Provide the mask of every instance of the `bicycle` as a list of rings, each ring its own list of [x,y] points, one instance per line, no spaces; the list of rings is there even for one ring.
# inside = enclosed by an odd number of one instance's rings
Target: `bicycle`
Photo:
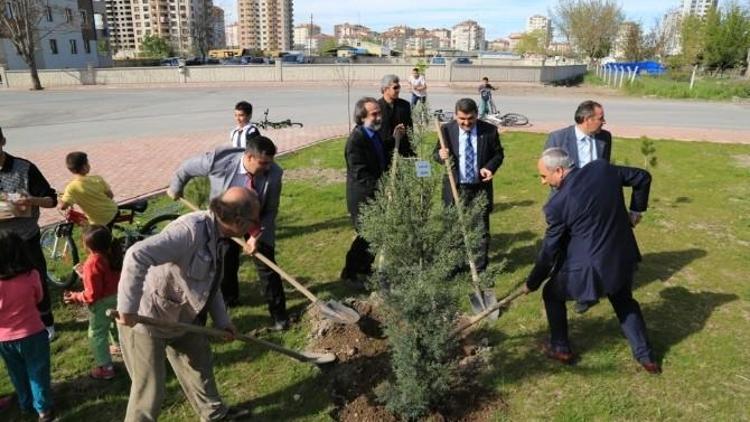
[[[88,224],[88,220],[84,214],[71,208],[65,215],[65,220],[43,229],[40,236],[40,242],[47,264],[47,270],[46,279],[48,283],[61,288],[67,288],[76,283],[79,277],[74,268],[80,261],[79,248],[73,237],[73,233],[76,226],[82,227]],[[118,210],[112,230],[114,237],[119,239],[122,244],[123,251],[139,241],[159,233],[166,224],[178,218],[178,214],[163,214],[152,218],[142,225],[136,221],[136,215],[144,213],[148,206],[148,202],[144,200],[126,204],[119,205]]]
[[[496,107],[493,99],[489,98],[490,112],[482,119],[488,122],[497,125],[505,127],[523,126],[528,125],[529,119],[524,115],[517,113],[507,113],[502,116]]]
[[[284,128],[289,127],[297,127],[302,128],[304,124],[297,122],[293,122],[289,119],[284,120],[275,122],[268,120],[269,109],[265,109],[264,114],[264,120],[257,122],[253,123],[263,129],[271,128],[276,129]]]

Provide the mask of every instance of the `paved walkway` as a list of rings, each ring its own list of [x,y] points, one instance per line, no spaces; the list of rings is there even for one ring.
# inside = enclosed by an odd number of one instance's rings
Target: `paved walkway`
[[[228,131],[214,132],[197,133],[188,137],[135,139],[115,142],[85,144],[84,150],[88,154],[93,174],[101,175],[112,187],[116,201],[122,202],[159,193],[165,189],[178,165],[187,158],[201,153],[223,143],[228,143]],[[271,130],[264,130],[263,133],[274,141],[280,154],[291,152],[323,140],[346,135],[348,131],[347,125],[330,125],[325,126]],[[69,147],[61,147],[19,154],[35,163],[54,187],[61,193],[71,176],[64,164],[66,154],[74,150]],[[54,210],[43,210],[40,225],[46,225],[58,220],[61,216]],[[13,154],[13,146],[9,144],[6,148],[9,153]]]

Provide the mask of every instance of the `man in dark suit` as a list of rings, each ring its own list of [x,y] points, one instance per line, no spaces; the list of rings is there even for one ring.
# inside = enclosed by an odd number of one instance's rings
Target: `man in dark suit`
[[[574,118],[576,124],[550,133],[544,149],[556,147],[564,149],[568,154],[575,167],[580,168],[597,159],[611,161],[611,148],[612,140],[611,133],[601,128],[606,124],[603,107],[599,103],[592,101],[585,101],[577,107]]]
[[[378,131],[380,137],[384,143],[392,148],[398,143],[399,154],[403,156],[415,156],[407,135],[407,131],[413,128],[411,112],[411,106],[409,102],[399,97],[401,88],[399,77],[397,75],[389,74],[383,77],[381,81],[381,89],[382,97],[377,101],[380,108],[382,122]]]
[[[448,148],[443,148],[438,140],[433,156],[435,160],[441,163],[453,156],[454,166],[453,170],[459,193],[467,202],[473,200],[482,193],[486,194],[487,202],[482,214],[483,227],[480,248],[480,253],[477,258],[476,267],[480,272],[486,270],[488,263],[489,237],[489,217],[493,207],[493,191],[492,178],[503,162],[504,156],[497,127],[478,119],[478,106],[471,98],[464,98],[457,101],[455,108],[455,120],[442,126],[443,137],[446,141]],[[449,205],[454,203],[447,175],[444,181],[443,196],[444,204]]]
[[[591,301],[606,296],[612,305],[635,358],[650,373],[657,374],[662,370],[655,360],[647,339],[646,328],[639,304],[632,296],[633,276],[641,257],[632,228],[640,221],[640,213],[647,209],[651,178],[648,172],[640,169],[614,166],[603,160],[595,160],[581,169],[575,168],[569,155],[562,148],[551,148],[544,151],[537,165],[542,182],[559,190],[549,200],[544,209],[548,227],[536,262],[526,282],[526,292],[535,291],[549,277],[543,291],[543,296],[550,332],[550,342],[546,353],[550,357],[568,365],[576,360],[569,344],[565,300]],[[626,208],[623,197],[623,186],[633,187],[629,213]]]
[[[210,185],[210,199],[216,198],[229,188],[235,186],[242,186],[255,191],[258,195],[261,206],[260,216],[261,224],[248,234],[248,245],[251,250],[256,250],[275,263],[275,229],[281,194],[283,170],[274,160],[277,148],[269,138],[262,136],[256,136],[248,139],[245,148],[220,147],[212,151],[189,159],[182,163],[174,175],[167,193],[174,199],[181,197],[185,186],[194,177],[207,175]],[[283,288],[280,276],[256,258],[255,263],[257,273],[264,286],[264,293],[270,314],[274,321],[273,330],[285,330],[289,325]],[[230,241],[224,261],[224,276],[221,286],[222,293],[228,307],[239,306],[239,295],[238,272],[240,264],[240,246]]]
[[[347,168],[346,194],[348,211],[355,229],[358,230],[359,209],[361,204],[374,196],[378,185],[378,181],[389,165],[395,145],[385,143],[379,134],[382,122],[381,111],[378,101],[371,97],[363,97],[355,103],[354,117],[356,125],[349,136],[345,148],[345,157]],[[341,273],[341,280],[355,284],[359,288],[364,287],[362,279],[372,274],[373,255],[369,250],[369,244],[362,236],[357,235],[347,253],[344,267]]]

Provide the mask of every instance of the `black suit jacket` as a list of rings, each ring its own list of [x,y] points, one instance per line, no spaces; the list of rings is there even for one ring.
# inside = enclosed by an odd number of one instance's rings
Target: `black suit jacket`
[[[550,274],[555,264],[559,265],[551,276],[551,282],[562,283],[558,287],[567,293],[568,298],[587,301],[615,293],[632,283],[632,276],[641,257],[631,225],[623,196],[623,186],[633,186],[630,204],[630,210],[641,212],[646,210],[650,191],[651,177],[647,171],[635,168],[615,166],[603,160],[596,160],[581,169],[574,169],[566,176],[560,189],[549,200],[544,209],[548,227],[535,265],[526,282],[528,288],[535,291]]]
[[[403,123],[407,130],[407,135],[400,141],[399,148],[399,154],[403,156],[414,156],[416,155],[411,146],[408,136],[408,130],[413,128],[413,123],[411,113],[411,106],[409,102],[403,99],[399,98],[394,101],[393,106],[389,105],[382,96],[378,101],[381,110],[382,120],[382,124],[379,133],[382,140],[391,148],[395,148],[395,140],[393,134],[394,128],[398,125]]]
[[[384,150],[386,166],[382,167],[372,141],[367,136],[363,127],[358,125],[351,132],[345,147],[345,157],[347,168],[347,183],[346,187],[347,207],[349,213],[356,222],[360,204],[368,199],[373,197],[377,188],[379,179],[389,166],[393,152],[393,145],[384,144]]]
[[[477,124],[477,170],[484,168],[488,169],[494,174],[502,164],[504,159],[504,152],[501,143],[497,127],[478,119]],[[453,169],[453,173],[457,184],[459,180],[458,164],[459,140],[459,124],[454,120],[442,126],[442,132],[454,164]],[[490,210],[492,209],[493,201],[493,191],[492,180],[488,182],[480,182],[484,187],[487,197]],[[447,174],[444,181],[443,198],[446,203],[452,203],[453,201]],[[433,153],[433,158],[438,162],[442,163],[438,152],[441,147],[439,139]]]
[[[562,148],[568,152],[576,167],[580,167],[580,161],[578,155],[577,139],[575,132],[575,126],[574,125],[552,132],[549,136],[545,144],[544,149],[555,147]],[[607,161],[611,161],[611,152],[612,140],[611,133],[605,130],[602,130],[594,136],[597,154],[597,159],[602,159]]]

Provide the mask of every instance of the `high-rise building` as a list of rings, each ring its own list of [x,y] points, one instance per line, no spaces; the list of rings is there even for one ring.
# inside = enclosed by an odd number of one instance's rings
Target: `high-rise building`
[[[476,21],[470,20],[460,22],[460,23],[454,26],[451,32],[451,44],[452,48],[461,51],[472,51],[483,50],[485,46],[485,29],[479,25]]]
[[[626,58],[628,43],[634,38],[640,38],[640,33],[641,29],[637,23],[631,21],[627,21],[620,24],[619,30],[613,46],[613,50],[611,53],[616,59],[626,59]]]
[[[239,47],[240,44],[239,39],[239,26],[237,22],[235,22],[225,26],[225,42],[227,47],[234,48]]]
[[[115,58],[135,57],[136,50],[133,15],[133,6],[131,0],[106,0],[106,19],[110,42],[110,47]]]
[[[354,40],[370,38],[374,38],[377,34],[367,27],[362,25],[349,24],[348,22],[346,23],[334,25],[334,34],[339,44],[351,44]]]
[[[540,31],[545,34],[545,46],[548,45],[552,38],[552,30],[551,19],[545,16],[539,15],[534,15],[528,18],[526,28],[526,32]]]
[[[681,50],[680,37],[681,13],[679,9],[672,9],[665,13],[661,22],[661,26],[658,29],[660,36],[664,42],[663,53],[666,56],[670,56],[680,54]]]
[[[237,6],[238,10],[239,38],[240,47],[244,48],[259,49],[269,52],[275,52],[291,50],[293,42],[293,0],[238,0]]]
[[[223,9],[217,6],[213,6],[211,9],[211,36],[209,44],[211,48],[222,48],[226,47],[225,20],[225,14]]]
[[[704,17],[711,8],[718,7],[718,0],[683,0],[682,14],[685,15],[690,15],[688,14],[696,15],[700,17]]]

